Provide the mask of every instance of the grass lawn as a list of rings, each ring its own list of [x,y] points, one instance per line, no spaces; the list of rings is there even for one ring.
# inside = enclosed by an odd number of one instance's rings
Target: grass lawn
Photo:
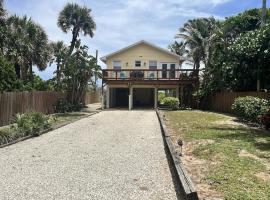
[[[168,111],[164,112],[167,124],[169,125],[171,134],[177,138],[182,138],[184,141],[184,154],[183,161],[187,169],[195,180],[199,178],[199,180],[194,181],[200,189],[199,194],[202,198],[212,194],[223,197],[225,199],[270,199],[270,132],[246,126],[242,124],[235,122],[235,118],[220,114],[208,112],[196,111]],[[203,189],[216,191],[216,194],[213,192],[206,193]],[[194,159],[185,159],[186,155],[193,158]],[[194,167],[193,162],[200,163]],[[197,174],[200,170],[200,175]]]

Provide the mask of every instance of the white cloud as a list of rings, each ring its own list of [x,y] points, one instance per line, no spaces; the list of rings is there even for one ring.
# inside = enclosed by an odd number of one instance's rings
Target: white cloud
[[[158,45],[165,47],[173,40],[178,28],[187,20],[191,18],[202,17],[217,16],[209,9],[231,0],[116,0],[75,0],[73,1],[91,8],[94,19],[96,21],[97,27],[94,38],[82,37],[84,42],[89,46],[89,50],[93,55],[97,48],[100,56],[110,53],[110,52],[142,39],[148,40]],[[32,0],[6,0],[7,8],[11,13],[26,14],[42,25],[49,35],[49,39],[54,41],[59,40],[64,40],[68,45],[71,39],[71,33],[65,34],[56,26],[58,14],[69,0],[44,0],[40,1]],[[45,78],[49,78],[54,70],[52,68],[40,74]]]

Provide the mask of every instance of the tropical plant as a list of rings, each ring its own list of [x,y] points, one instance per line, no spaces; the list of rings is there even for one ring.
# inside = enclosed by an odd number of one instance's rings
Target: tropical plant
[[[63,66],[64,60],[66,56],[68,48],[64,43],[63,41],[59,41],[57,42],[52,42],[50,45],[53,51],[53,62],[57,63],[56,64],[56,90],[60,90],[62,88],[61,85],[61,74],[63,70]]]
[[[258,117],[263,114],[268,110],[269,106],[269,101],[265,99],[263,99],[256,97],[249,96],[245,97],[240,97],[236,98],[232,106],[232,110],[234,111],[237,116],[245,120],[254,122],[258,122],[259,120],[259,118]]]
[[[17,74],[22,80],[27,81],[28,79],[33,80],[33,72],[32,68],[35,64],[39,70],[44,70],[47,66],[47,64],[51,58],[51,51],[48,45],[48,39],[46,34],[42,27],[35,23],[32,19],[25,16],[21,17],[14,15],[7,19],[7,23],[9,36],[8,38],[7,45],[5,52],[6,55],[9,60],[12,61],[16,69]]]
[[[19,90],[23,87],[22,86],[21,82],[17,79],[15,71],[13,65],[9,62],[2,56],[0,56],[0,92],[7,91]]]
[[[210,53],[210,49],[212,40],[212,32],[218,24],[214,18],[197,18],[199,19],[190,20],[186,23],[185,23],[183,27],[179,29],[179,33],[176,36],[176,38],[183,39],[187,50],[188,50],[189,54],[189,56],[193,58],[194,64],[194,69],[199,70],[201,62],[202,62],[206,65],[207,65]]]
[[[178,41],[174,41],[174,43],[170,44],[168,47],[171,52],[173,52],[178,55],[183,56],[188,55],[189,52],[188,51],[185,46],[185,43],[183,41],[179,42]]]
[[[44,115],[44,114],[37,112],[30,112],[22,114],[17,114],[15,117],[15,121],[14,119],[15,124],[12,125],[12,129],[16,132],[23,134],[24,136],[31,135],[37,136],[43,130],[47,129],[51,126],[50,119],[49,117]]]
[[[75,47],[76,51],[70,56],[69,61],[65,66],[65,69],[63,70],[64,76],[65,77],[64,81],[67,86],[67,98],[70,103],[74,105],[80,104],[84,105],[84,98],[89,82],[92,82],[91,77],[95,76],[101,77],[100,67],[96,63],[96,58],[88,54],[87,49],[88,51],[88,46],[82,46],[80,45],[80,41],[77,41]]]
[[[68,3],[60,13],[58,19],[58,25],[62,30],[65,34],[69,31],[73,32],[72,33],[72,39],[68,54],[67,53],[68,58],[72,53],[74,49],[77,40],[81,31],[84,35],[88,35],[91,37],[95,36],[94,35],[94,30],[96,29],[96,25],[91,15],[91,9],[90,9],[86,7],[82,7],[77,4],[73,3]]]

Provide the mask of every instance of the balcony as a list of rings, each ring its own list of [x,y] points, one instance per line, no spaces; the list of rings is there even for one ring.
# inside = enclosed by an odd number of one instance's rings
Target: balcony
[[[147,82],[158,81],[162,82],[167,81],[165,82],[172,81],[176,82],[183,81],[191,81],[193,82],[198,80],[198,70],[188,69],[176,69],[172,70],[158,69],[155,70],[145,69],[105,69],[103,71],[102,69],[103,75],[103,81],[105,82],[118,81],[116,82],[126,81],[143,82]]]

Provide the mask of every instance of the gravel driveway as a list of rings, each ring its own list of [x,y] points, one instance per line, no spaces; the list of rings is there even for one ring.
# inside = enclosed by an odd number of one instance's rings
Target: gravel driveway
[[[31,139],[0,149],[0,200],[13,199],[25,199],[29,200],[33,199],[37,200],[42,199],[46,200],[53,199],[76,199],[80,200],[89,199],[104,200],[151,199],[155,200],[162,199],[177,199],[175,190],[167,160],[157,117],[154,111],[103,111],[103,112],[81,120],[36,138]]]

